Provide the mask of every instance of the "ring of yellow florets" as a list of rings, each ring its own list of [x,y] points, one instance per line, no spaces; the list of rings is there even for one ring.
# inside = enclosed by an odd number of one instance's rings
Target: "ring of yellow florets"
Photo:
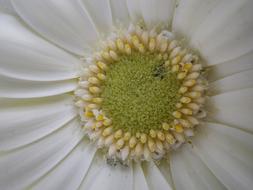
[[[77,98],[76,104],[80,109],[80,113],[81,117],[84,122],[84,129],[87,133],[90,139],[94,140],[99,148],[106,148],[108,157],[124,160],[131,159],[146,160],[162,158],[167,152],[186,141],[188,137],[193,135],[195,126],[199,124],[198,115],[204,101],[205,80],[201,77],[201,71],[202,67],[197,58],[186,50],[179,46],[178,41],[169,39],[164,31],[157,34],[154,30],[148,31],[137,28],[115,38],[107,41],[104,49],[88,60],[90,64],[89,68],[84,70],[79,82],[79,86],[75,92]],[[137,89],[140,93],[133,97],[131,93],[127,94],[130,83],[130,88]],[[142,104],[144,108],[140,111],[136,111],[139,103],[142,99],[147,105]],[[146,74],[152,72],[154,79],[147,78]],[[152,91],[153,87],[161,85],[161,87]],[[147,88],[151,88],[150,94],[147,94]],[[143,84],[143,89],[137,86]],[[135,80],[135,74],[139,74]],[[154,106],[153,102],[160,106]],[[135,67],[138,72],[134,73]],[[128,102],[133,104],[128,106]],[[145,120],[141,120],[142,115]],[[132,123],[136,123],[135,127]],[[122,86],[125,88],[118,88]]]

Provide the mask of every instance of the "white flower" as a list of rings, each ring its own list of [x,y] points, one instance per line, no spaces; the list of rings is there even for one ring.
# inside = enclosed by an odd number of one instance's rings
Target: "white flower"
[[[11,0],[18,17],[0,11],[0,190],[40,189],[57,190],[65,189],[70,190],[80,189],[91,190],[126,190],[130,189],[141,190],[168,190],[172,189],[181,190],[227,189],[236,190],[250,190],[253,186],[253,64],[253,0],[247,0],[86,0]],[[131,162],[128,166],[114,165],[115,160],[108,160],[109,164],[105,164],[104,155],[84,134],[78,112],[73,100],[73,93],[77,86],[77,81],[83,68],[88,67],[89,61],[83,61],[83,58],[89,57],[100,41],[111,37],[112,31],[128,28],[130,24],[137,26],[142,19],[147,29],[151,30],[155,27],[165,28],[174,34],[166,33],[168,38],[183,38],[183,43],[196,51],[209,73],[208,98],[205,109],[208,114],[206,118],[197,129],[191,144],[184,144],[178,149],[170,153],[170,157],[157,162],[152,160],[147,162]]]

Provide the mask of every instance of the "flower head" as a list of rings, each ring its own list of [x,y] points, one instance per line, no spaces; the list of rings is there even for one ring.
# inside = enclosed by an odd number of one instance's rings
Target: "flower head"
[[[236,189],[248,190],[252,189],[253,167],[252,115],[253,109],[253,53],[253,4],[251,0],[214,1],[188,0],[64,0],[60,1],[40,0],[11,0],[12,11],[0,8],[0,177],[0,189],[6,190],[33,189],[86,189],[90,190],[125,189],[174,189],[178,190],[193,189]]]

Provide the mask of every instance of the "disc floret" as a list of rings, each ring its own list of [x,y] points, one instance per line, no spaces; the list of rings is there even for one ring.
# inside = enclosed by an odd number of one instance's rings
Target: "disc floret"
[[[199,123],[198,114],[204,102],[204,94],[206,86],[206,82],[201,73],[202,66],[199,62],[197,57],[180,46],[179,42],[171,38],[171,34],[167,31],[162,31],[158,33],[154,30],[148,31],[137,27],[120,35],[106,41],[104,48],[99,52],[95,53],[93,57],[88,59],[90,64],[89,68],[85,69],[79,81],[79,86],[75,92],[76,98],[76,104],[79,108],[81,117],[84,124],[84,129],[87,133],[90,139],[95,141],[97,146],[106,150],[108,157],[123,160],[146,160],[163,158],[170,150],[176,148],[194,134],[194,129]]]

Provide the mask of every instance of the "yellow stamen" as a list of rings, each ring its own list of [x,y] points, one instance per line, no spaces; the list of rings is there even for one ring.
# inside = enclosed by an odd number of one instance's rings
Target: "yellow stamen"
[[[175,126],[175,131],[178,133],[182,133],[184,130],[182,126],[183,125],[178,124],[176,125]]]
[[[167,131],[168,130],[170,129],[170,125],[166,123],[163,123],[162,126],[163,129]]]
[[[130,148],[134,148],[135,144],[136,146],[137,140],[135,136],[132,136],[129,141],[129,146]]]
[[[157,137],[156,136],[156,131],[152,129],[149,131],[150,136],[153,138]]]
[[[162,131],[158,131],[157,134],[158,139],[161,139],[159,140],[164,141],[165,140],[165,136],[163,132]]]
[[[89,91],[94,94],[97,94],[101,92],[101,89],[95,86],[91,86],[93,87],[89,87]]]
[[[182,116],[182,115],[179,111],[175,111],[171,114],[176,118],[181,118]]]

